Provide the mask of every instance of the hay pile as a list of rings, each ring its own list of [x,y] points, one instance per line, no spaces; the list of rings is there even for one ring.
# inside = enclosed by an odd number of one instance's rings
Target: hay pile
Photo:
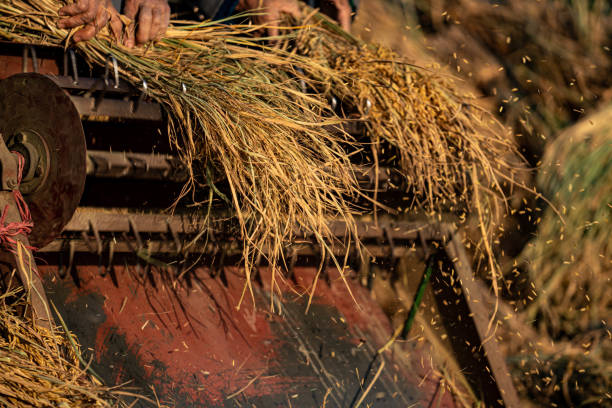
[[[244,245],[244,269],[249,283],[253,266],[265,259],[275,271],[283,262],[283,246],[295,238],[296,229],[315,236],[325,257],[335,243],[326,222],[332,218],[344,220],[349,227],[345,243],[358,243],[353,215],[370,211],[377,192],[369,195],[358,189],[353,165],[364,160],[377,167],[382,162],[400,168],[409,185],[407,194],[414,199],[400,210],[409,211],[422,207],[435,217],[444,207],[463,216],[473,200],[483,223],[483,236],[489,237],[484,227],[495,208],[487,196],[501,196],[504,188],[514,183],[515,168],[503,158],[513,153],[513,147],[491,115],[473,106],[469,96],[458,92],[450,78],[412,66],[385,49],[361,44],[318,15],[312,14],[298,27],[285,29],[286,46],[271,47],[252,35],[262,27],[200,23],[174,22],[165,39],[141,49],[127,49],[117,44],[110,32],[77,47],[92,65],[103,66],[109,54],[118,60],[122,76],[138,87],[146,79],[149,96],[163,105],[169,115],[169,133],[175,147],[191,170],[191,180],[182,195],[208,189],[209,200],[195,203],[203,217],[208,215],[214,202],[230,207]],[[13,0],[0,3],[0,38],[35,44],[65,45],[72,33],[56,28],[57,11],[63,3],[56,0]],[[328,97],[332,95],[367,119],[369,134],[364,140],[355,140],[340,129],[345,119],[329,108]],[[353,204],[360,197],[368,206]],[[332,257],[342,271],[342,263]]]
[[[23,316],[26,305],[26,300],[21,289],[15,289],[0,295],[0,361],[2,369],[0,371],[0,405],[8,407],[128,407],[120,400],[121,395],[137,396],[130,393],[102,386],[84,369],[79,367],[79,348],[74,338],[59,328],[54,328],[52,332],[35,325],[31,319]]]
[[[564,132],[547,148],[538,177],[538,183],[552,201],[562,212],[563,220],[550,210],[546,210],[539,225],[537,238],[529,243],[522,254],[522,258],[538,291],[538,298],[527,308],[527,318],[531,320],[537,316],[540,324],[553,336],[571,336],[601,327],[612,314],[612,244],[609,239],[612,225],[612,107],[608,106],[596,114],[590,116]]]
[[[448,63],[462,75],[474,82],[485,95],[491,98],[492,104],[503,120],[525,136],[521,142],[537,162],[547,140],[556,137],[558,132],[611,96],[609,90],[612,84],[607,74],[612,67],[612,17],[610,3],[605,0],[583,1],[557,0],[519,0],[500,2],[477,0],[447,0],[435,1],[415,0],[410,10],[416,24],[420,24],[430,49],[442,63]]]
[[[535,401],[564,405],[599,406],[612,406],[612,396],[608,393],[612,385],[612,336],[609,326],[612,313],[612,245],[609,240],[612,226],[612,107],[608,106],[561,133],[546,150],[538,176],[538,184],[562,214],[563,219],[547,207],[538,226],[537,236],[527,244],[520,257],[520,265],[529,275],[536,295],[525,307],[521,305],[520,319],[535,329],[531,336],[509,337],[507,341],[520,344],[513,352],[512,362],[524,392]]]

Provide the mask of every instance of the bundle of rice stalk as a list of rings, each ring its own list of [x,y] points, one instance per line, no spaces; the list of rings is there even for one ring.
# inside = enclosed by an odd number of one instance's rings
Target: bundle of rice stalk
[[[0,405],[8,407],[128,407],[119,397],[124,396],[138,397],[134,394],[111,388],[105,387],[84,369],[79,367],[80,352],[78,344],[74,336],[57,327],[50,331],[42,327],[38,327],[31,319],[22,315],[26,309],[26,297],[21,289],[12,289],[0,295],[0,360],[2,368],[0,372]]]
[[[78,47],[92,65],[104,65],[109,54],[115,57],[125,78],[137,85],[146,79],[150,96],[162,104],[169,114],[171,138],[193,175],[183,194],[208,186],[211,200],[200,204],[203,214],[209,213],[214,193],[232,207],[244,245],[245,275],[250,283],[251,268],[260,256],[266,257],[274,273],[283,255],[282,246],[294,239],[296,229],[315,236],[326,255],[334,241],[326,221],[337,217],[348,224],[347,242],[358,242],[353,216],[357,208],[350,204],[357,195],[376,202],[358,189],[351,161],[355,151],[371,152],[372,163],[378,166],[379,156],[392,166],[401,167],[415,201],[436,215],[443,207],[464,212],[472,189],[480,218],[490,217],[493,206],[486,205],[488,195],[502,195],[503,183],[514,184],[515,169],[503,158],[514,148],[499,132],[485,132],[481,129],[499,128],[493,118],[471,104],[469,98],[456,92],[451,79],[411,66],[383,48],[362,45],[332,23],[318,17],[315,21],[307,17],[300,27],[288,27],[285,46],[269,47],[251,34],[262,27],[200,23],[174,22],[163,40],[140,49],[125,49],[107,32]],[[65,45],[71,33],[57,28],[57,11],[62,4],[59,0],[11,0],[0,4],[0,38],[37,44]],[[330,109],[326,98],[333,95],[358,110],[367,121],[370,139],[354,140],[338,128],[343,120]],[[228,181],[230,194],[224,195],[214,184],[220,177]],[[482,221],[483,236],[488,236]],[[344,269],[334,257],[337,267]]]
[[[492,2],[479,0],[437,1],[416,0],[412,2],[414,15],[426,37],[428,46],[441,62],[447,63],[477,85],[483,93],[493,99],[500,116],[525,136],[520,142],[538,159],[543,152],[546,141],[555,137],[561,129],[576,121],[583,113],[596,107],[602,100],[609,99],[610,80],[607,73],[612,66],[612,8],[607,0],[582,1],[554,0],[535,1],[523,0]]]
[[[478,183],[502,194],[501,182],[515,184],[514,176],[520,170],[510,165],[515,150],[507,131],[489,114],[477,106],[472,95],[460,91],[454,78],[442,72],[413,65],[385,47],[366,44],[349,35],[318,14],[312,15],[301,23],[305,28],[297,32],[297,51],[319,65],[306,73],[308,77],[317,79],[321,85],[318,91],[338,98],[344,106],[359,112],[368,129],[374,165],[381,162],[393,168],[399,168],[407,181],[414,200],[413,205],[419,205],[431,211],[444,209],[457,210],[460,205],[468,203],[472,187]]]
[[[562,219],[547,208],[538,227],[538,235],[525,249],[521,257],[524,261],[539,295],[526,311],[529,322],[539,315],[541,325],[554,336],[575,334],[599,327],[612,315],[612,245],[609,240],[612,226],[612,106],[607,106],[564,132],[547,148],[538,178],[538,182],[552,202],[562,211]]]
[[[496,294],[499,268],[494,252],[494,245],[503,230],[500,225],[506,214],[506,199],[515,192],[517,186],[537,196],[536,192],[525,185],[525,166],[510,134],[491,114],[481,108],[476,98],[457,82],[462,81],[439,70],[420,67],[409,63],[387,48],[364,43],[342,31],[324,17],[305,10],[304,28],[297,33],[295,43],[299,54],[328,69],[306,69],[306,76],[317,78],[320,84],[318,91],[340,100],[342,105],[358,112],[365,121],[369,138],[363,148],[371,153],[370,159],[374,167],[383,164],[400,172],[407,183],[409,200],[396,210],[413,213],[423,212],[433,219],[440,219],[443,212],[459,215],[459,223],[466,227],[466,245],[471,246],[478,260],[479,273],[491,279]]]
[[[296,67],[294,61],[282,53],[266,47],[263,42],[249,35],[259,27],[232,26],[208,22],[200,23],[174,22],[163,40],[144,48],[128,49],[118,44],[108,30],[89,42],[76,45],[91,64],[103,66],[109,54],[117,58],[122,76],[138,86],[146,80],[149,94],[169,112],[169,131],[171,139],[190,170],[191,180],[184,190],[184,195],[206,185],[211,193],[209,202],[201,203],[203,215],[209,213],[214,193],[234,210],[244,244],[245,273],[250,283],[251,269],[260,255],[266,257],[273,268],[282,257],[282,244],[291,241],[297,229],[313,235],[325,250],[329,247],[332,235],[326,224],[327,218],[339,218],[347,222],[349,233],[354,230],[353,211],[346,200],[355,194],[357,186],[348,157],[341,145],[352,142],[343,132],[332,132],[327,128],[338,121],[322,116],[328,104],[321,97],[302,92],[299,82],[292,79]],[[15,0],[0,3],[0,37],[10,40],[38,44],[65,45],[71,33],[57,28],[58,10],[64,3],[57,0]],[[228,181],[230,194],[223,194],[214,184],[220,178]]]

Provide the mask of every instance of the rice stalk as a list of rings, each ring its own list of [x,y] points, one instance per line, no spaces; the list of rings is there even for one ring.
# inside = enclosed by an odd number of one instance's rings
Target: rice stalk
[[[495,228],[506,213],[506,199],[517,186],[535,196],[541,195],[520,181],[525,172],[523,159],[517,152],[511,135],[491,114],[480,108],[474,96],[461,90],[457,79],[435,68],[427,69],[410,63],[385,47],[364,43],[342,31],[330,20],[305,8],[306,20],[298,22],[304,27],[292,41],[296,46],[296,53],[307,58],[308,63],[304,63],[305,78],[316,78],[319,92],[338,99],[348,112],[357,112],[367,127],[368,139],[363,146],[363,150],[372,152],[366,158],[374,168],[383,165],[399,170],[408,187],[404,193],[412,199],[397,210],[410,213],[423,212],[435,221],[444,213],[456,213],[461,224],[468,220],[467,213],[473,213],[476,219],[477,254],[486,260],[483,271],[490,276],[496,294],[498,290],[497,280],[501,276],[492,245],[497,237]]]
[[[300,22],[305,28],[297,32],[297,52],[307,57],[310,62],[307,78],[315,77],[320,86],[317,90],[331,97],[337,97],[343,105],[358,112],[366,124],[371,143],[378,151],[380,162],[401,170],[416,198],[413,205],[436,211],[453,208],[453,204],[468,203],[472,182],[468,174],[475,164],[480,182],[492,190],[503,193],[499,183],[499,172],[506,172],[511,176],[517,172],[508,161],[515,150],[508,133],[491,115],[478,107],[473,96],[460,91],[455,83],[456,79],[438,70],[420,67],[408,62],[387,48],[363,43],[344,32],[320,15],[312,15],[311,19]]]
[[[50,331],[35,324],[32,319],[24,316],[27,300],[22,288],[15,288],[0,295],[0,361],[2,365],[0,372],[0,403],[5,406],[20,407],[128,407],[119,396],[139,397],[127,391],[103,386],[88,374],[86,369],[79,367],[79,347],[71,334],[57,327]]]

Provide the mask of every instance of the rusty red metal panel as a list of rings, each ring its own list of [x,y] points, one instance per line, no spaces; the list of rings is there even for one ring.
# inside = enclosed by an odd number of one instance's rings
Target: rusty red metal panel
[[[0,48],[2,48],[2,55],[0,58],[0,80],[16,74],[23,72],[23,52],[25,45],[0,41]],[[42,74],[55,75],[59,75],[59,67],[57,61],[54,57],[57,52],[55,48],[52,52],[45,52],[49,47],[35,47],[35,50],[38,50],[36,59],[38,66],[38,72]],[[27,72],[33,72],[33,63],[31,51],[28,49],[27,60]]]
[[[301,407],[328,406],[349,407],[359,398],[381,363],[381,357],[375,358],[375,350],[387,340],[391,332],[388,320],[366,289],[349,282],[356,304],[336,271],[330,271],[330,286],[322,279],[317,285],[317,296],[306,314],[307,291],[317,271],[313,268],[295,268],[295,281],[279,281],[273,298],[269,289],[269,271],[261,269],[261,283],[253,286],[253,297],[247,292],[240,308],[236,308],[244,290],[244,278],[236,268],[225,268],[227,286],[204,269],[197,269],[178,280],[167,270],[151,270],[145,275],[135,267],[117,268],[105,275],[100,274],[97,266],[78,267],[77,278],[59,279],[56,267],[43,266],[49,298],[57,305],[69,328],[79,336],[86,359],[92,358],[92,367],[109,383],[129,381],[149,395],[155,394],[164,402],[177,407],[219,407],[244,405],[262,407],[288,406]],[[420,365],[428,357],[417,350],[400,356],[384,355],[386,366],[365,401],[384,407],[426,406],[435,395],[437,382],[430,380],[420,382],[430,368]],[[451,397],[446,393],[439,406],[454,406]]]

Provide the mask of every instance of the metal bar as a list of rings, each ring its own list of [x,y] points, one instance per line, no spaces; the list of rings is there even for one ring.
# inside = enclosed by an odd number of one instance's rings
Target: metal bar
[[[175,215],[171,216],[163,214],[143,214],[109,213],[94,209],[82,208],[78,208],[73,217],[64,228],[64,232],[71,233],[89,232],[94,228],[99,234],[108,233],[129,233],[131,230],[130,219],[137,226],[140,233],[164,233],[168,232],[168,224],[177,233],[183,235],[197,234],[204,228],[204,224],[195,217]]]
[[[87,150],[87,175],[102,178],[123,178],[157,180],[184,182],[188,180],[188,173],[182,161],[175,156],[164,154],[119,152]],[[400,175],[394,175],[390,168],[380,167],[377,174],[374,167],[354,166],[354,172],[360,187],[364,189],[373,188],[378,184],[378,191],[386,191],[394,189],[401,181]]]
[[[186,215],[141,214],[114,212],[105,212],[101,210],[81,207],[75,213],[73,217],[65,227],[62,236],[44,248],[40,252],[61,252],[66,240],[76,241],[75,252],[92,252],[92,246],[90,240],[83,237],[90,236],[97,241],[100,248],[102,241],[110,239],[117,240],[116,253],[133,252],[133,245],[129,243],[124,245],[118,236],[124,235],[130,237],[137,231],[143,242],[152,243],[152,253],[177,253],[177,241],[189,242],[206,228],[210,228],[212,233],[220,236],[214,241],[223,240],[236,242],[236,250],[231,253],[239,255],[242,248],[240,242],[233,237],[221,237],[218,232],[228,225],[222,222],[206,225],[198,218]],[[399,258],[415,250],[407,245],[396,245],[391,248],[377,244],[371,244],[366,241],[378,239],[386,231],[396,242],[417,241],[419,231],[424,231],[430,236],[440,238],[439,229],[433,228],[420,222],[406,221],[396,221],[382,218],[377,225],[371,221],[357,221],[356,228],[361,240],[366,243],[366,249],[372,257],[383,258],[391,257]],[[311,237],[299,234],[291,248],[297,255],[317,255],[317,248],[312,245]],[[347,228],[345,222],[336,220],[328,223],[332,234],[339,238],[346,236]],[[191,252],[208,252],[214,249],[195,244],[185,249]],[[343,245],[335,245],[333,249],[336,256],[344,256],[346,249]],[[160,234],[164,235],[164,241],[160,240]]]
[[[154,180],[160,180],[178,182],[185,182],[188,178],[188,174],[180,159],[170,155],[103,151],[87,150],[87,175],[90,176],[104,178],[124,178]]]
[[[136,109],[136,102],[116,99],[88,97],[82,96],[70,95],[71,99],[81,116],[101,116],[119,119],[141,120],[154,121],[162,121],[162,116],[161,107],[158,103],[143,102],[139,103]]]
[[[115,212],[105,212],[98,209],[86,207],[80,207],[65,227],[63,232],[70,233],[90,232],[93,224],[99,233],[115,233],[130,232],[130,219],[136,225],[141,234],[152,233],[170,233],[168,225],[178,234],[197,234],[205,228],[204,223],[195,216],[183,215],[148,214],[134,214],[118,208]],[[374,239],[383,235],[386,228],[394,240],[417,240],[419,231],[423,231],[433,239],[442,239],[439,228],[417,221],[396,221],[391,219],[381,218],[377,224],[372,221],[356,220],[356,232],[362,240]],[[347,235],[347,227],[345,221],[333,220],[328,223],[331,232],[334,236],[343,237]],[[304,233],[296,232],[298,237],[304,237]],[[309,237],[305,237],[305,241],[309,242]]]
[[[86,77],[79,78],[77,84],[72,76],[68,76],[66,74],[62,76],[49,75],[49,78],[62,88],[67,90],[92,92],[103,91],[108,93],[129,95],[133,95],[136,93],[132,87],[125,80],[120,80],[117,86],[114,84],[110,86],[106,84],[103,78],[84,78]]]
[[[89,253],[94,254],[90,245],[80,238],[58,238],[36,252],[41,254],[52,253],[58,253],[65,252],[67,240],[72,246],[71,250],[75,253]],[[145,241],[147,250],[152,256],[160,254],[177,254],[177,249],[173,242],[168,240],[156,240],[150,239]],[[137,251],[131,242],[124,240],[108,238],[104,244],[112,242],[114,246],[113,250],[115,254],[133,254]],[[294,244],[290,246],[296,255],[308,257],[320,255],[318,250],[309,244]],[[189,247],[189,253],[209,255],[214,253],[215,249],[219,249],[212,242],[205,245],[201,243],[197,243]],[[243,248],[239,242],[235,242],[236,245],[226,246],[225,251],[225,255],[227,260],[237,256],[241,256]],[[370,252],[372,256],[382,258],[389,255],[388,249],[375,245],[366,245],[365,249]],[[397,257],[405,256],[412,252],[412,249],[406,247],[394,248],[392,256]],[[341,247],[332,248],[334,255],[340,257],[345,255],[345,249]]]
[[[502,354],[497,346],[493,328],[489,330],[489,312],[485,307],[484,299],[477,284],[466,253],[456,230],[449,225],[442,225],[442,232],[449,238],[444,241],[444,248],[456,274],[455,280],[440,276],[432,277],[432,284],[439,305],[440,313],[446,321],[446,326],[450,336],[456,335],[451,344],[460,351],[455,353],[465,369],[464,372],[483,394],[481,396],[487,406],[504,406],[510,408],[518,408],[520,403]]]

